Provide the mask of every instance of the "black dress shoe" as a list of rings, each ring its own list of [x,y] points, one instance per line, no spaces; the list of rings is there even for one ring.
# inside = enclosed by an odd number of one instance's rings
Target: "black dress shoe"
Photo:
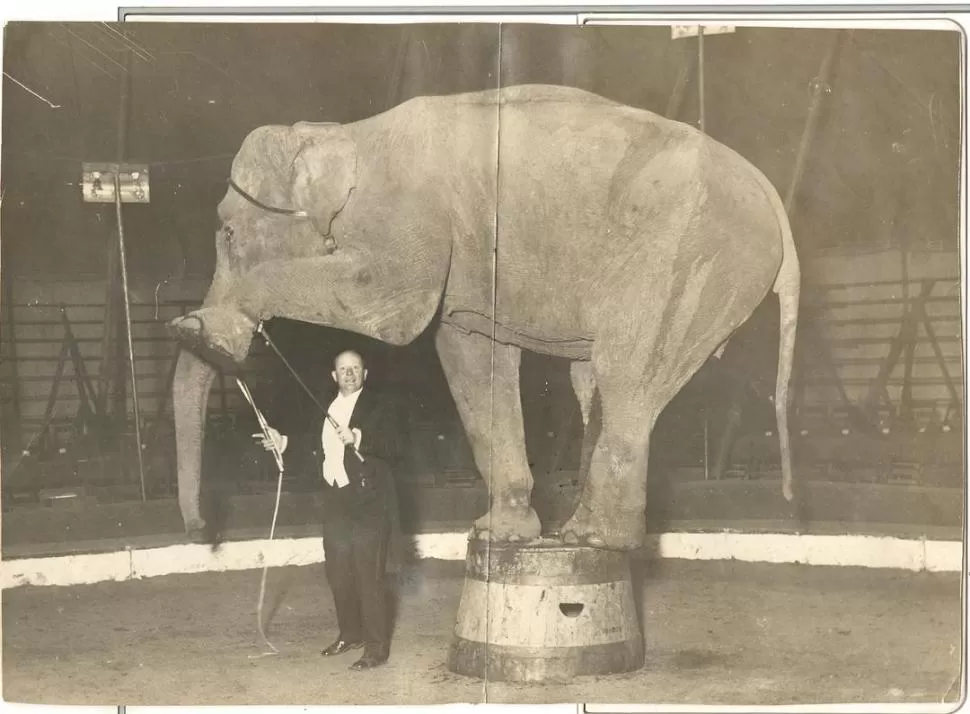
[[[347,641],[340,639],[338,640],[323,650],[322,649],[321,655],[326,656],[332,656],[339,655],[351,650],[360,648],[363,646],[363,642],[357,641]]]
[[[359,671],[379,666],[387,662],[389,655],[389,651],[387,647],[377,647],[367,646],[361,658],[351,665],[350,669]]]

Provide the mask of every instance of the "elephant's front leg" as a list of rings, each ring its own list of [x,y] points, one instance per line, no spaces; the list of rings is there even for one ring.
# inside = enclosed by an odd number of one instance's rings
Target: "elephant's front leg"
[[[527,460],[519,383],[520,349],[494,342],[486,336],[466,333],[443,323],[436,334],[436,347],[451,391],[472,447],[477,466],[488,487],[490,496],[490,511],[475,522],[475,535],[497,541],[526,541],[540,536],[540,522],[530,503],[534,480]]]

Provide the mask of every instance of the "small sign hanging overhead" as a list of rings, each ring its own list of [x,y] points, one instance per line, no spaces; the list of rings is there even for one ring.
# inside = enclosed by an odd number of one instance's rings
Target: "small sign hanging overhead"
[[[696,36],[699,34],[699,28],[703,26],[703,32],[704,36],[732,33],[736,31],[736,26],[719,24],[702,25],[671,25],[671,35],[672,39],[678,39]]]
[[[115,203],[115,176],[118,176],[122,203],[150,203],[149,184],[149,168],[148,164],[82,163],[82,194],[84,202],[103,203]]]

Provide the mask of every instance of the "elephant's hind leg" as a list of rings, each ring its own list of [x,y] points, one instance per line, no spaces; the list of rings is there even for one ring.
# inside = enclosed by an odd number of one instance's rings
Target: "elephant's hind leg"
[[[684,349],[681,336],[673,329],[659,330],[657,325],[647,333],[655,339],[623,340],[625,330],[617,331],[595,349],[592,362],[597,390],[601,423],[581,497],[575,512],[561,530],[561,537],[569,544],[580,543],[595,547],[626,550],[642,546],[646,533],[645,515],[647,474],[650,437],[659,414],[713,351],[725,333],[724,329],[713,330],[692,349]]]
[[[587,477],[594,447],[599,437],[601,428],[601,412],[599,395],[596,389],[595,378],[591,361],[573,361],[570,366],[570,375],[573,389],[579,403],[584,428],[581,449],[579,469],[579,476],[580,482],[584,482]]]
[[[488,487],[490,495],[490,511],[476,521],[474,530],[477,536],[497,541],[523,541],[535,539],[540,535],[541,526],[537,515],[530,505],[533,477],[527,460],[519,383],[520,350],[516,347],[495,343],[487,336],[466,333],[443,323],[436,334],[436,349],[471,445],[477,466]]]
[[[572,386],[580,406],[581,415],[584,425],[588,424],[594,395],[596,387],[592,364],[590,361],[572,361],[570,365],[570,377]]]
[[[684,340],[688,327],[662,329],[657,324],[648,333],[653,339],[623,341],[623,330],[613,334],[594,352],[593,365],[602,422],[579,503],[575,512],[561,530],[561,536],[568,544],[581,543],[596,547],[626,550],[641,547],[645,539],[646,487],[650,437],[659,414],[728,334],[728,324],[701,325],[702,338],[695,345],[685,349]]]
[[[598,394],[602,417],[602,426],[591,455],[581,497],[575,512],[561,529],[561,537],[567,544],[582,544],[600,548],[627,550],[641,547],[645,537],[646,474],[650,435],[656,418],[652,405],[656,403],[642,387],[621,389],[599,383]]]

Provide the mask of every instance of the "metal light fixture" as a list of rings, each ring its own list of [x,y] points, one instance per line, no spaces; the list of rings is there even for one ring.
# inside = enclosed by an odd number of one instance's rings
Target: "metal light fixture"
[[[148,164],[82,163],[82,194],[84,202],[99,203],[115,203],[116,175],[120,189],[122,203],[150,203],[149,181],[150,177]]]

